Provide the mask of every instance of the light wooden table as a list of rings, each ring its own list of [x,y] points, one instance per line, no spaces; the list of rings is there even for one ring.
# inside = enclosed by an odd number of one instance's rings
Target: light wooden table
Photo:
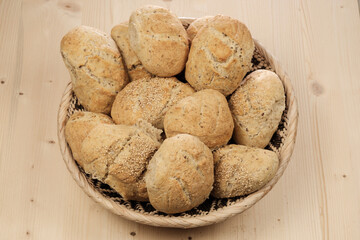
[[[354,0],[250,1],[163,0],[150,2],[169,8],[179,16],[198,17],[220,13],[238,18],[248,25],[254,37],[279,59],[291,78],[298,100],[300,117],[297,142],[292,160],[280,181],[268,195],[248,211],[219,224],[191,230],[164,229],[146,226],[125,220],[111,213],[94,203],[75,183],[67,170],[60,154],[56,132],[56,118],[60,98],[69,77],[59,52],[60,38],[75,25],[84,24],[99,28],[109,33],[112,26],[128,18],[132,10],[149,2],[146,1],[89,0],[80,1],[30,0],[24,1],[0,0],[0,239],[320,239],[360,239],[360,26],[358,2]]]

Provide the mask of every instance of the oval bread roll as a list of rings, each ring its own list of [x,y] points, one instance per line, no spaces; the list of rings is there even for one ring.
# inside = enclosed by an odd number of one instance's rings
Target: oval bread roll
[[[72,154],[74,158],[78,162],[81,167],[83,167],[82,161],[79,161],[80,157],[82,143],[90,131],[99,124],[103,123],[104,124],[114,124],[112,120],[109,116],[100,113],[84,112],[80,111],[74,113],[69,119],[66,124],[65,129],[65,137],[67,142],[72,150]]]
[[[166,113],[164,120],[164,129],[167,137],[171,137],[177,134],[185,133],[196,136],[210,148],[218,147],[226,144],[231,138],[233,133],[234,125],[232,117],[226,98],[222,94],[215,90],[207,89],[198,92],[181,100]]]
[[[186,64],[185,77],[192,87],[197,91],[208,88],[217,90],[226,96],[232,93],[239,85],[246,73],[250,70],[252,57],[254,50],[254,43],[250,33],[246,26],[238,20],[217,14],[213,19],[209,20],[208,25],[202,27],[193,40],[188,59]]]
[[[267,150],[239,145],[228,145],[219,149],[214,152],[215,177],[214,184],[214,188],[211,195],[217,198],[227,198],[246,195],[256,191],[261,188],[274,177],[278,168],[279,162],[278,158],[275,152]]]
[[[127,68],[129,77],[129,80],[132,81],[138,80],[144,78],[150,78],[151,74],[146,70],[130,46],[128,28],[128,22],[127,22],[117,25],[111,29],[111,36],[114,40],[119,48]]]
[[[206,16],[197,19],[191,23],[187,29],[187,33],[190,40],[192,41],[195,37],[197,33],[202,27],[207,25],[209,21],[210,20],[214,18],[214,16]]]
[[[115,123],[118,124],[132,125],[139,119],[143,119],[158,128],[163,128],[163,121],[165,114],[169,108],[175,104],[180,100],[194,93],[194,91],[190,86],[179,81],[174,77],[172,78],[160,78],[142,79],[128,84],[116,97],[111,111],[111,115]]]
[[[213,157],[209,148],[196,137],[185,134],[179,134],[174,137],[166,139],[150,161],[145,178],[147,188],[150,202],[157,210],[170,214],[182,212],[189,210],[199,205],[208,198],[211,191],[214,178],[213,167]]]
[[[160,145],[160,138],[161,130],[155,129],[148,123],[143,123],[139,122],[136,126],[117,125],[101,124],[92,129],[82,143],[81,154],[83,164],[85,172],[89,174],[93,177],[108,184],[121,194],[125,200],[147,201],[148,200],[144,176],[148,162]]]
[[[254,147],[263,148],[267,146],[278,127],[280,121],[285,107],[285,96],[283,84],[279,78],[274,72],[266,70],[257,70],[250,74],[245,78],[244,82],[235,92],[230,98],[229,105],[235,122],[234,137],[235,142],[239,144]]]
[[[127,76],[123,65],[121,56],[114,41],[104,33],[91,27],[81,26],[70,31],[62,38],[61,45],[61,53],[65,64],[69,71],[71,77],[73,90],[81,105],[87,110],[92,112],[109,113],[113,102],[117,93],[122,89],[127,82]]]
[[[129,24],[129,35],[131,48],[132,48],[146,69],[153,74],[162,77],[168,77],[173,76],[181,72],[184,68],[186,62],[189,49],[188,36],[180,20],[175,15],[165,8],[154,6],[146,6],[136,10],[136,11],[131,14]]]

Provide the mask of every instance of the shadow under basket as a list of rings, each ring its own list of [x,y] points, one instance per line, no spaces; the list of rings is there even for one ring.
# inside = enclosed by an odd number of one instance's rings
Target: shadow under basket
[[[252,61],[253,66],[250,72],[259,69],[267,69],[275,72],[280,78],[284,86],[286,97],[286,107],[277,131],[272,138],[270,143],[266,148],[277,153],[280,161],[279,167],[274,178],[259,190],[246,196],[222,199],[216,199],[211,196],[203,203],[199,206],[189,211],[183,213],[171,215],[156,211],[149,202],[126,201],[114,190],[110,186],[92,178],[79,167],[73,157],[70,149],[66,141],[64,132],[66,123],[70,116],[76,111],[82,111],[83,107],[78,103],[77,99],[72,90],[71,82],[69,82],[63,94],[60,105],[58,115],[58,137],[62,155],[69,171],[79,186],[95,201],[114,213],[130,220],[149,225],[162,227],[189,228],[204,226],[220,222],[234,215],[241,213],[252,206],[267,194],[277,182],[284,172],[290,160],[295,143],[297,129],[298,115],[297,105],[292,86],[287,75],[281,67],[278,61],[269,53],[265,49],[258,41],[254,40],[256,47]],[[185,28],[195,19],[192,18],[180,18]],[[179,75],[180,80],[185,80]]]

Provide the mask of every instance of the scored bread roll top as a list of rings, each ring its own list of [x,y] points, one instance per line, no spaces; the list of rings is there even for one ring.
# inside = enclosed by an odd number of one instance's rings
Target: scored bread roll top
[[[181,100],[175,105],[169,109],[164,118],[164,129],[167,137],[171,137],[180,133],[185,133],[196,136],[210,148],[218,147],[226,144],[231,138],[233,133],[234,125],[232,117],[226,98],[218,91],[210,89],[205,89],[185,98]]]
[[[65,64],[69,71],[71,77],[73,90],[81,105],[88,111],[103,113],[109,113],[111,108],[112,103],[118,91],[120,91],[127,82],[127,76],[123,65],[121,56],[115,43],[111,38],[101,31],[91,27],[83,26],[79,26],[68,32],[63,38],[61,42],[61,53]]]
[[[186,134],[180,134],[166,139],[150,161],[147,172],[145,176],[146,183],[150,202],[155,209],[170,214],[182,212],[189,210],[199,205],[209,197],[214,179],[213,164],[213,157],[209,148],[196,137]]]
[[[81,153],[84,170],[93,177],[108,184],[121,194],[125,200],[131,200],[146,201],[148,200],[144,178],[144,174],[149,160],[160,145],[160,138],[161,130],[155,129],[148,123],[139,121],[135,126],[101,124],[92,129],[82,143]]]
[[[202,27],[207,25],[209,21],[210,20],[214,18],[214,16],[207,16],[196,19],[192,22],[187,29],[187,33],[190,40],[192,41],[195,37],[197,33]]]
[[[185,78],[196,91],[209,88],[217,90],[226,96],[231,94],[239,85],[246,73],[250,70],[252,57],[254,50],[254,43],[250,33],[246,26],[238,20],[220,15],[218,15],[209,20],[207,25],[202,27],[193,39],[187,63],[186,62]]]
[[[239,145],[228,145],[219,149],[214,152],[215,177],[214,184],[214,188],[211,194],[212,195],[217,198],[226,198],[246,195],[258,190],[271,180],[275,175],[278,168],[279,162],[278,158],[275,152],[267,150]]]
[[[83,167],[81,160],[80,162],[81,146],[83,141],[90,131],[99,124],[103,123],[106,124],[114,124],[112,120],[109,116],[102,114],[98,113],[86,112],[79,111],[74,113],[69,119],[66,124],[65,129],[65,138],[70,147],[72,151],[73,158],[79,163],[79,165]]]
[[[175,104],[180,100],[194,93],[194,91],[190,86],[179,81],[175,78],[152,78],[150,79],[142,79],[128,84],[116,97],[111,112],[111,116],[116,124],[121,124],[132,125],[139,119],[143,119],[158,128],[163,128],[163,121],[165,114],[169,108]]]
[[[131,14],[129,24],[129,36],[131,48],[132,48],[146,69],[153,74],[162,77],[168,77],[173,76],[179,73],[184,69],[189,49],[188,36],[180,20],[175,15],[165,8],[154,6],[146,6],[136,10],[136,11]]]
[[[144,78],[150,78],[151,74],[146,70],[138,58],[133,50],[131,49],[129,40],[128,23],[129,22],[124,22],[112,28],[111,32],[111,36],[114,40],[119,48],[127,68],[130,82],[131,81],[133,81]]]
[[[285,107],[285,96],[283,84],[278,76],[274,72],[267,70],[257,70],[248,75],[245,79],[243,84],[239,87],[231,97],[229,101],[229,105],[234,119],[235,128],[234,133],[234,139],[236,143],[253,147],[263,148],[267,146],[278,127]]]

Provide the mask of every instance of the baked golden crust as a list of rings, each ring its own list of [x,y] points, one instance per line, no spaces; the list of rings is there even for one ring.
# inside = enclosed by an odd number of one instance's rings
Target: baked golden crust
[[[122,56],[126,65],[129,77],[129,80],[132,81],[138,80],[144,78],[150,78],[151,74],[146,70],[136,55],[135,52],[131,49],[129,40],[128,23],[129,22],[125,22],[120,24],[113,27],[111,31],[111,37],[113,38],[117,45],[120,50]]]
[[[279,78],[274,72],[266,70],[257,70],[250,74],[245,78],[244,82],[235,92],[231,97],[229,101],[229,105],[233,116],[235,125],[234,134],[234,139],[236,143],[253,147],[263,148],[270,142],[271,138],[277,129],[285,107],[285,96],[283,84]]]
[[[206,88],[217,90],[226,96],[232,93],[239,85],[246,73],[250,70],[252,57],[254,50],[254,43],[250,33],[246,26],[238,20],[220,15],[218,15],[209,20],[207,25],[201,28],[192,42],[192,44],[186,65],[185,77],[192,87],[198,91]]]
[[[65,64],[69,71],[73,86],[73,90],[84,108],[89,111],[103,113],[110,113],[112,103],[118,91],[120,91],[128,81],[125,69],[123,65],[121,56],[113,40],[104,33],[94,28],[83,26],[79,26],[68,32],[63,38],[61,42],[61,53]]]
[[[187,29],[187,33],[190,40],[192,41],[195,37],[198,32],[202,27],[207,25],[210,20],[215,17],[213,16],[206,16],[204,17],[198,18],[190,24],[188,28]]]
[[[91,130],[99,124],[103,123],[106,124],[114,124],[112,120],[109,116],[102,114],[98,113],[86,112],[79,111],[74,113],[69,119],[66,124],[65,129],[65,137],[67,142],[72,150],[72,154],[75,160],[77,160],[80,166],[84,166],[80,160],[81,146],[85,138]]]
[[[189,210],[201,204],[209,195],[211,191],[214,178],[213,165],[213,157],[209,148],[196,137],[186,134],[180,134],[166,139],[150,161],[145,178],[147,188],[150,202],[157,210],[170,214],[182,212]]]
[[[129,33],[130,45],[145,68],[151,73],[157,76],[164,77],[170,77],[179,73],[184,69],[189,49],[188,36],[181,22],[175,15],[165,8],[154,6],[146,6],[136,10],[136,11],[131,14],[129,24]]]
[[[164,118],[164,129],[167,137],[171,137],[177,134],[185,133],[196,136],[210,148],[219,147],[226,144],[232,136],[234,127],[232,116],[226,99],[220,92],[210,89],[205,89],[185,98],[181,100],[175,105],[169,109]]]
[[[108,184],[121,194],[125,200],[129,200],[148,201],[143,178],[149,160],[160,145],[160,137],[161,131],[154,128],[147,123],[143,123],[133,126],[100,124],[93,129],[83,141],[81,149],[81,154],[84,170],[93,177]]]
[[[214,170],[215,174],[214,187],[211,195],[217,198],[226,198],[246,195],[258,190],[273,178],[278,168],[279,162],[278,158],[275,152],[258,148],[253,148],[240,145],[228,145],[219,149],[214,152]]]
[[[120,124],[131,125],[141,118],[158,128],[163,128],[163,121],[165,114],[171,106],[175,104],[180,100],[194,93],[194,91],[190,86],[179,81],[175,78],[157,78],[143,79],[129,83],[116,97],[111,111],[111,115],[115,123]]]

